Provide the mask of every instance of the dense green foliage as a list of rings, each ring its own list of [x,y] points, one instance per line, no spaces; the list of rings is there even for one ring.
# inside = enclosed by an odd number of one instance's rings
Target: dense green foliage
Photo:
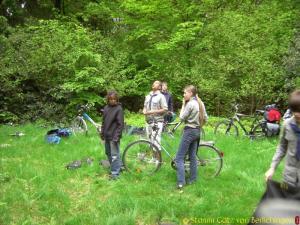
[[[288,92],[299,85],[299,55],[300,50],[299,27],[299,1],[290,0],[284,1],[275,0],[269,1],[240,0],[228,1],[215,0],[195,1],[170,1],[162,0],[140,1],[131,0],[119,1],[73,1],[67,0],[55,1],[45,0],[41,1],[27,0],[22,1],[4,0],[0,2],[0,74],[1,81],[0,98],[0,121],[35,119],[41,117],[48,119],[61,118],[74,110],[76,104],[86,102],[94,103],[98,108],[103,107],[106,90],[114,88],[120,92],[124,107],[132,111],[138,111],[142,106],[144,95],[150,90],[151,84],[155,79],[168,81],[170,89],[179,105],[183,87],[188,84],[194,84],[199,87],[201,96],[206,104],[210,114],[220,115],[231,111],[230,104],[234,102],[242,103],[243,110],[250,113],[267,103],[277,102],[284,108]]]

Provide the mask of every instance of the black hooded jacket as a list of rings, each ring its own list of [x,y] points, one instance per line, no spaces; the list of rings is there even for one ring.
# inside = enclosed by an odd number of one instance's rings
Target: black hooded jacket
[[[124,115],[123,110],[120,104],[114,106],[108,105],[105,106],[103,112],[103,120],[101,130],[101,138],[105,140],[111,140],[116,142],[120,141],[122,135],[122,131],[124,126]]]

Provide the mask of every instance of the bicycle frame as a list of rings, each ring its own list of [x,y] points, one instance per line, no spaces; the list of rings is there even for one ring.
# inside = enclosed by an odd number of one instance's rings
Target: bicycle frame
[[[176,123],[164,123],[163,130],[168,125],[175,126],[172,129],[166,132],[169,136],[170,138],[174,139],[174,133],[182,123],[183,122],[178,122]],[[158,148],[159,149],[161,148],[167,155],[169,158],[173,160],[174,158],[162,144],[158,142],[156,138],[158,134],[158,127],[154,128],[156,129],[154,136],[154,142],[153,144],[157,143],[160,146],[156,146],[160,148]],[[167,141],[165,142],[168,148],[171,149],[171,147],[170,145]],[[152,133],[151,135],[150,133],[149,140],[151,140]]]
[[[252,122],[250,130],[248,132],[247,130],[243,124],[242,125],[241,118],[237,112],[236,111],[233,117],[231,118],[230,119],[230,125],[234,124],[235,122],[236,121],[242,129],[245,135],[251,135],[256,124],[257,126],[259,119],[258,117],[259,113],[258,110],[255,115],[254,120]],[[249,117],[251,117],[250,115]]]
[[[168,151],[162,144],[158,142],[156,138],[158,134],[159,128],[156,126],[155,128],[155,124],[154,122],[154,127],[155,131],[154,138],[153,137],[154,143],[152,144],[157,145],[158,149],[162,149],[167,155],[170,159],[172,159],[175,157],[172,157],[170,153]],[[177,123],[174,123],[175,127],[174,127],[171,132],[167,132],[167,134],[170,136],[168,137],[174,138],[173,132],[172,131],[174,131],[180,126],[181,122]],[[150,141],[152,139],[151,136],[152,138],[152,132],[148,137]],[[166,142],[168,148],[171,148],[168,142]],[[163,130],[164,128],[164,127],[168,124],[164,124]]]
[[[100,126],[85,112],[83,114],[82,112],[82,117],[90,122],[97,128]]]
[[[183,122],[177,122],[175,123],[164,123],[164,129],[167,128],[168,125],[173,126],[175,127],[171,128],[173,129],[166,131],[171,134],[172,133],[173,134],[181,124]]]
[[[97,130],[99,133],[101,130],[101,125],[96,123],[87,113],[86,111],[89,107],[87,103],[86,105],[80,106],[79,110],[78,111],[78,118],[79,116],[82,120],[86,120],[90,122]]]
[[[158,142],[156,138],[158,134],[159,129],[157,127],[156,129],[153,140],[154,140],[154,144],[157,145],[158,149],[162,149],[167,155],[169,158],[173,159],[173,158],[166,148],[160,143]],[[173,133],[168,132],[166,133],[170,136],[168,137],[174,138]],[[170,144],[167,141],[166,143],[168,148],[171,148]],[[151,138],[152,136],[152,132],[149,136],[150,141],[153,138]],[[176,125],[176,127],[179,127],[179,125]],[[173,127],[172,131],[174,129]]]

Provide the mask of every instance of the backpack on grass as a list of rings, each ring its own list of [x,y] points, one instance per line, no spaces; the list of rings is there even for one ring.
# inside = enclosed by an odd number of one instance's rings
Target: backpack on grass
[[[46,135],[46,138],[45,138],[48,143],[59,144],[61,139],[61,137],[67,137],[71,135],[72,133],[70,129],[66,128],[59,128],[61,129],[57,129],[49,130]]]

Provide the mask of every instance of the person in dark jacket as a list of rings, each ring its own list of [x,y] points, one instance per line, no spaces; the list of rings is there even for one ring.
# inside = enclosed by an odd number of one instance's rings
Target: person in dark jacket
[[[119,104],[118,95],[116,91],[109,91],[106,98],[107,100],[107,104],[103,111],[103,119],[101,131],[101,139],[105,141],[105,152],[107,156],[111,166],[111,179],[115,179],[119,177],[121,167],[122,165],[120,155],[120,141],[124,124],[124,115],[123,110],[120,103]]]
[[[161,93],[165,96],[168,107],[168,112],[165,114],[164,119],[165,122],[172,122],[172,121],[175,116],[173,106],[173,101],[172,96],[168,90],[168,86],[167,82],[162,82]]]

